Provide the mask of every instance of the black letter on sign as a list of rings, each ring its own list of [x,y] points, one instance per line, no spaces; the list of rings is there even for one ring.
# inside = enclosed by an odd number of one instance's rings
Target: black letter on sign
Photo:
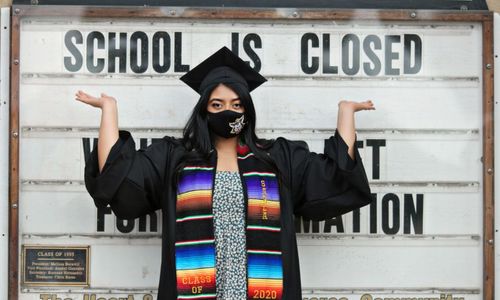
[[[373,147],[372,154],[372,179],[380,179],[380,147],[385,147],[386,143],[386,140],[380,139],[367,139],[366,144],[367,142],[367,146],[371,146]]]
[[[90,159],[91,147],[90,142],[90,138],[82,138],[83,149],[84,157],[85,162],[89,160]],[[93,142],[93,149],[96,149],[98,143],[98,139],[94,137]]]
[[[149,215],[150,224],[150,228],[149,231],[152,232],[156,232],[158,231],[157,220],[157,216],[155,212],[153,212],[146,215],[144,215],[139,218],[139,232],[146,232],[147,230],[147,221]]]
[[[152,144],[163,141],[163,139],[161,138],[152,138],[152,140],[151,144]]]
[[[105,215],[110,215],[111,213],[111,208],[109,207],[98,207],[97,210],[97,231],[100,232],[106,231],[105,230]]]
[[[249,42],[253,42],[254,46],[254,48],[258,49],[262,48],[262,42],[260,36],[254,33],[251,33],[246,35],[243,41],[243,48],[245,52],[253,62],[254,66],[253,69],[258,72],[260,72],[261,68],[261,60],[252,48]]]
[[[295,229],[297,233],[303,232],[308,234],[311,230],[311,222],[312,224],[312,233],[319,233],[319,222],[317,221],[313,221],[306,219],[302,217],[295,217]],[[300,226],[303,225],[303,228]]]
[[[301,63],[302,71],[306,74],[312,74],[316,73],[319,67],[319,58],[314,56],[311,59],[311,65],[308,64],[309,54],[308,42],[311,41],[311,47],[315,48],[319,48],[319,39],[317,35],[313,33],[307,33],[302,36],[301,41]]]
[[[148,144],[148,139],[146,138],[141,138],[139,139],[140,145],[140,149],[143,150],[147,148]]]
[[[180,32],[175,32],[175,36],[174,34],[175,39],[174,44],[175,42],[174,49],[174,71],[177,72],[185,72],[189,71],[189,65],[183,65],[182,62],[182,33]]]
[[[153,47],[152,51],[153,61],[153,68],[156,72],[160,73],[164,73],[168,71],[170,67],[171,63],[171,42],[170,37],[168,33],[163,31],[158,31],[153,36]],[[161,51],[160,46],[160,41],[163,41],[163,51]],[[163,56],[163,64],[161,64],[161,59]]]
[[[340,216],[338,216],[333,218],[325,220],[324,229],[324,233],[329,233],[331,232],[331,228],[332,226],[336,226],[337,228],[337,233],[344,233],[344,229],[342,217]]]
[[[239,56],[239,34],[238,32],[234,32],[232,33],[231,34],[231,50],[235,55]]]
[[[86,43],[87,47],[86,54],[87,69],[92,73],[97,73],[101,72],[104,68],[105,60],[102,58],[97,59],[96,65],[94,62],[94,43],[97,39],[97,49],[104,49],[104,36],[101,32],[93,31],[88,34]]]
[[[404,74],[415,74],[419,72],[421,68],[422,60],[422,40],[418,35],[414,34],[404,34]],[[411,66],[411,59],[412,55],[411,48],[412,42],[414,45],[414,66]]]
[[[64,65],[67,70],[71,72],[75,72],[80,70],[82,66],[83,62],[83,56],[75,45],[76,44],[82,44],[83,40],[83,37],[80,31],[76,30],[69,30],[65,35],[65,45],[68,50],[72,55],[74,59],[74,63],[72,63],[72,57],[66,56],[64,58]],[[73,43],[73,39],[76,41]]]
[[[148,37],[144,32],[138,31],[132,34],[130,40],[130,58],[131,70],[135,73],[143,73],[147,70],[148,64]],[[141,62],[139,66],[138,62],[138,51],[137,46],[139,39],[141,44],[140,52]]]
[[[376,193],[372,193],[371,195],[372,201],[370,204],[370,233],[377,233],[377,195]]]
[[[342,66],[343,72],[347,75],[354,75],[359,72],[360,64],[360,43],[359,39],[356,35],[352,34],[348,34],[343,37],[342,42]],[[349,50],[349,44],[352,43],[352,68],[349,67],[350,59]]]
[[[330,34],[323,34],[323,73],[326,74],[338,74],[338,67],[336,66],[331,66],[330,63]]]
[[[130,219],[126,220],[124,219],[116,218],[116,225],[118,230],[123,233],[129,233],[134,229],[135,223],[135,219]],[[126,226],[125,224],[126,222]]]
[[[110,32],[108,36],[108,73],[112,73],[116,72],[115,67],[116,58],[120,59],[119,60],[119,73],[126,73],[126,62],[127,33],[119,33],[119,45],[117,49],[116,42],[116,33]]]
[[[400,43],[400,36],[398,35],[389,35],[385,37],[385,75],[397,75],[401,74],[399,69],[394,69],[392,66],[392,61],[399,58],[399,53],[397,52],[393,52],[392,45],[395,43]]]
[[[404,234],[411,234],[410,224],[413,223],[413,226],[415,234],[423,234],[423,194],[417,194],[416,209],[415,207],[412,194],[404,194]]]
[[[360,208],[353,210],[353,233],[359,233],[360,231]]]
[[[380,60],[373,50],[374,49],[379,50],[381,49],[381,41],[379,37],[375,35],[368,35],[364,40],[363,45],[364,51],[373,64],[373,68],[371,68],[371,64],[369,62],[365,62],[363,65],[365,73],[369,76],[375,76],[379,74],[381,70],[381,64]],[[371,45],[373,44],[373,49],[372,49]]]
[[[397,195],[393,193],[389,193],[383,196],[382,203],[382,229],[384,233],[389,234],[395,234],[399,231],[400,225],[400,203],[399,199]],[[392,202],[392,228],[389,224],[389,219],[391,211],[389,209],[389,202]]]

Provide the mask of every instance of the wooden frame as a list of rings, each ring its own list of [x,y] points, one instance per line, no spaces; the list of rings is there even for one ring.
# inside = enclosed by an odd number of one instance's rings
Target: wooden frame
[[[18,210],[19,198],[19,74],[20,76],[18,59],[20,51],[20,18],[11,18],[11,54],[10,65],[11,69],[10,76],[10,127],[9,132],[10,136],[9,163],[9,254],[8,289],[9,287],[8,295],[9,299],[18,299],[18,290],[19,268],[18,264],[19,252],[19,242],[18,231],[19,222],[18,218],[19,214]]]
[[[12,7],[11,30],[11,63],[10,132],[9,202],[9,300],[18,300],[19,261],[18,216],[19,194],[19,109],[20,57],[20,21],[24,16],[62,17],[75,17],[92,18],[96,17],[135,18],[229,19],[250,20],[255,19],[278,20],[375,20],[408,22],[429,21],[454,22],[482,22],[483,75],[483,209],[483,299],[494,299],[494,138],[493,134],[494,126],[493,37],[493,13],[484,11],[464,11],[408,10],[343,10],[321,9],[268,9],[215,8],[155,7],[103,7],[81,6],[38,6],[16,5]]]
[[[278,8],[290,8],[288,7],[301,8],[336,9],[415,9],[415,4],[414,0],[391,0],[377,1],[355,0],[346,1],[344,0],[289,0],[285,1],[275,0],[243,0],[237,1],[215,0],[171,0],[167,1],[155,0],[129,0],[123,1],[111,0],[91,0],[86,2],[87,5],[104,6],[112,6],[123,5],[125,1],[127,6],[148,6],[152,7],[159,6],[220,7],[230,7],[250,8],[255,7]],[[444,10],[488,10],[487,0],[418,0],[418,7],[421,9]],[[37,0],[36,5],[82,5],[82,2],[77,0]],[[31,5],[33,0],[15,0],[11,2],[15,5]]]
[[[137,18],[143,17],[152,18],[180,18],[203,19],[288,19],[315,20],[329,19],[342,20],[353,20],[357,19],[364,20],[409,21],[485,21],[492,20],[492,13],[484,11],[478,12],[445,11],[427,10],[368,10],[312,9],[271,9],[213,8],[165,7],[105,7],[52,5],[48,6],[30,6],[18,5],[13,7],[13,17],[24,16],[43,16],[50,17],[71,16],[87,18],[98,17]]]
[[[494,112],[494,71],[493,44],[493,19],[483,21],[483,99],[483,250],[483,299],[494,299],[494,273],[495,269],[494,264],[494,237],[495,231],[494,226],[494,217],[495,213],[494,206]]]

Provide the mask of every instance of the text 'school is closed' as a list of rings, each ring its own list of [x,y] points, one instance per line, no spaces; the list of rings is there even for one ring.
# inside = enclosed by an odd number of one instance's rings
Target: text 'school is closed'
[[[348,76],[359,75],[373,76],[382,75],[387,76],[410,75],[418,74],[422,69],[422,38],[416,34],[384,35],[359,35],[350,33],[341,35],[336,46],[334,42],[339,36],[327,33],[316,33],[308,32],[300,35],[300,50],[300,61],[287,63],[298,63],[303,74],[344,75]],[[108,73],[125,73],[130,72],[138,74],[146,72],[158,73],[175,72],[184,73],[190,70],[190,65],[186,63],[183,54],[183,32],[170,33],[163,31],[151,33],[136,31],[132,33],[122,32],[111,32],[105,33],[98,31],[86,33],[76,30],[69,30],[64,37],[64,43],[69,56],[64,56],[64,66],[66,71],[73,72]],[[249,59],[248,63],[257,71],[261,71],[264,58],[259,55],[266,46],[259,34],[230,32],[231,48],[234,53],[239,54],[240,45]],[[272,64],[277,62],[269,61],[267,63]]]

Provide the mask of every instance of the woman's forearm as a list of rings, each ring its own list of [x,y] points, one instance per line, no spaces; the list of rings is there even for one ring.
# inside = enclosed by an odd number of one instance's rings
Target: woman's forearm
[[[353,159],[355,158],[354,148],[355,136],[355,122],[354,120],[355,108],[349,103],[341,101],[339,104],[339,107],[337,121],[337,128],[338,132],[349,147],[348,152],[349,156]]]
[[[117,105],[115,100],[106,99],[108,100],[104,102],[101,108],[102,112],[99,132],[98,147],[98,161],[99,169],[101,172],[103,168],[112,147],[115,144],[119,137],[118,124],[118,118]]]

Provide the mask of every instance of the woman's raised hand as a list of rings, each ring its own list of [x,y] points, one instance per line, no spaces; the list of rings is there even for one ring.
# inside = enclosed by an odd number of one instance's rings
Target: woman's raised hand
[[[375,110],[375,108],[372,101],[370,100],[359,102],[347,100],[342,100],[338,103],[339,109],[346,109],[351,110],[355,112],[363,110]]]
[[[119,138],[118,121],[118,114],[116,102],[114,98],[102,93],[99,98],[90,95],[80,90],[75,95],[75,99],[79,101],[100,109],[101,109],[101,121],[99,129],[98,150],[98,162],[100,172],[103,168],[109,154],[110,150]]]
[[[102,108],[109,103],[117,104],[116,103],[116,99],[103,93],[101,93],[99,98],[90,95],[80,90],[75,94],[75,99],[82,102],[97,108]]]
[[[354,119],[355,112],[363,110],[376,110],[371,100],[364,101],[360,102],[347,100],[341,100],[338,104],[337,130],[348,146],[348,153],[353,160],[355,158],[354,147],[354,143],[356,138],[355,131]]]

